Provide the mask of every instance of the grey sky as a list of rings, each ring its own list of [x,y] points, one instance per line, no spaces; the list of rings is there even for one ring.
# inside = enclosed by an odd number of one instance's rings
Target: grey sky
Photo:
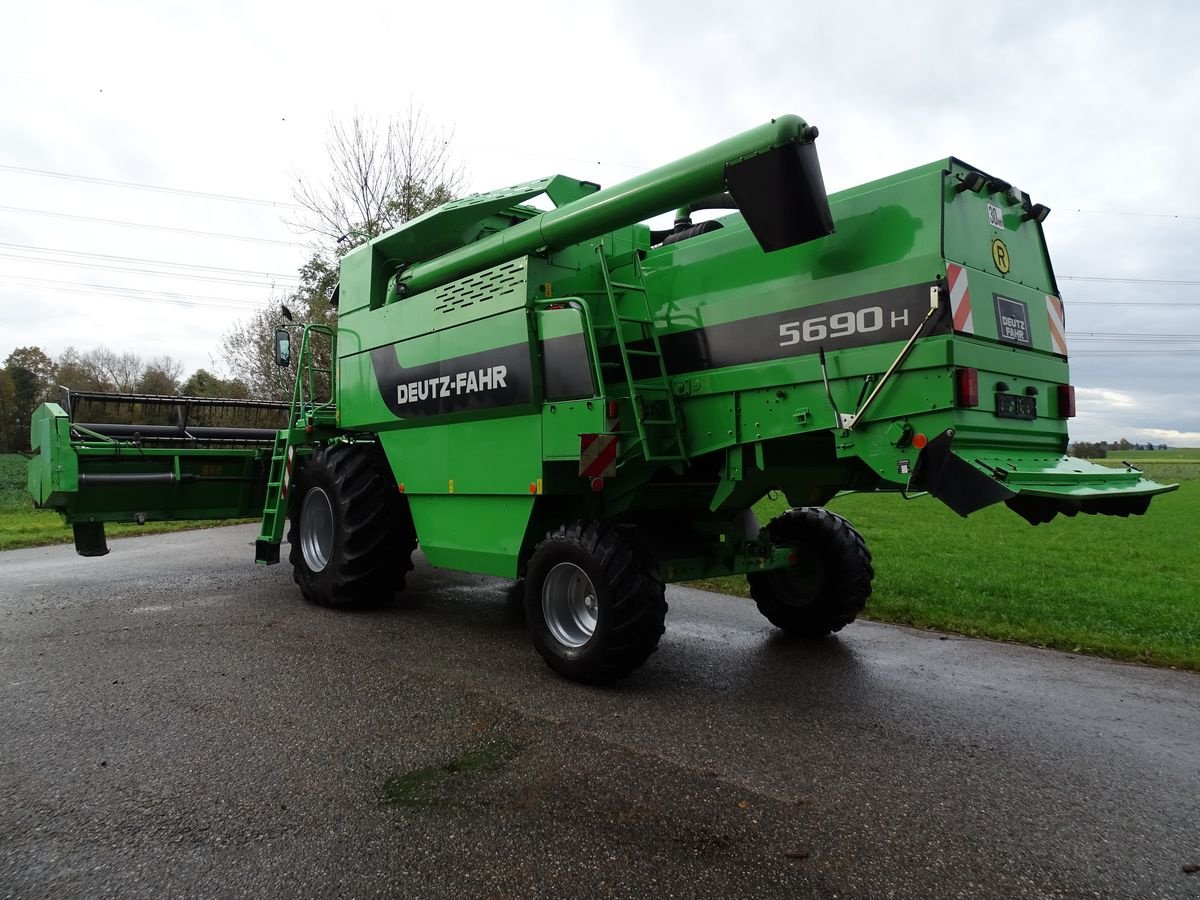
[[[0,165],[289,203],[294,173],[321,176],[327,123],[354,110],[385,117],[415,101],[449,129],[472,189],[486,189],[560,171],[610,184],[785,112],[795,112],[821,127],[819,147],[827,184],[832,191],[951,154],[1014,183],[1054,209],[1045,228],[1064,298],[1080,409],[1073,437],[1200,443],[1200,337],[1200,280],[1200,182],[1196,177],[1200,66],[1192,45],[1200,27],[1200,8],[1188,3],[921,3],[835,3],[543,4],[90,3],[14,4],[0,33]],[[229,323],[292,284],[308,238],[285,225],[286,208],[108,186],[0,169],[0,277],[0,351],[35,343],[52,353],[104,344],[150,356],[169,352],[191,369],[206,366]],[[250,241],[58,218],[12,208],[252,237]],[[200,265],[164,276],[127,271],[165,267],[128,258]],[[1103,342],[1089,335],[1168,335]],[[47,249],[127,258],[108,259],[47,253]],[[1078,280],[1064,276],[1139,279],[1131,282]]]

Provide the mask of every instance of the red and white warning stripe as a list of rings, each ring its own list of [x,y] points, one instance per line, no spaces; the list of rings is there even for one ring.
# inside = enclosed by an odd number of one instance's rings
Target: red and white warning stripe
[[[281,488],[281,496],[286,499],[290,480],[294,454],[294,447],[289,445],[287,452],[285,464],[285,470],[283,476]]]
[[[967,274],[965,268],[959,265],[947,263],[947,275],[949,286],[953,327],[956,332],[974,333],[973,319]]]
[[[613,434],[601,434],[592,433],[581,435],[581,443],[579,475],[583,477],[610,477],[615,475],[618,444],[618,436]]]
[[[1058,297],[1051,295],[1046,295],[1046,302],[1052,346],[1054,353],[1065,356],[1069,354],[1065,337],[1065,310],[1062,300]]]

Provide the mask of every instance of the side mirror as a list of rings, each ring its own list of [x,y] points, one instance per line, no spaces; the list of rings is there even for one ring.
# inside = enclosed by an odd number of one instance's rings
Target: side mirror
[[[287,367],[290,363],[291,348],[290,347],[290,334],[286,328],[280,327],[275,330],[275,362],[280,367]]]

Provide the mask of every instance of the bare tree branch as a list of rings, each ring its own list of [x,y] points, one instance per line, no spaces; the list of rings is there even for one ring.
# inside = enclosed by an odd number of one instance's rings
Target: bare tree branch
[[[332,121],[326,149],[330,167],[325,181],[315,182],[298,176],[293,191],[294,200],[306,211],[290,224],[317,237],[325,245],[343,240],[348,234],[357,233],[352,245],[380,234],[456,196],[463,187],[464,175],[451,153],[452,132],[435,128],[422,108],[410,101],[406,113],[391,117],[382,127],[376,120],[356,111],[347,122]]]

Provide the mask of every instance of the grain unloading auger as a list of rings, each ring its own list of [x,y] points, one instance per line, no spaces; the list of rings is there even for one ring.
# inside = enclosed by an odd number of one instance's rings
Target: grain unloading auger
[[[821,636],[852,622],[871,592],[871,559],[857,531],[820,506],[841,490],[929,492],[963,515],[1002,500],[1035,524],[1061,513],[1141,514],[1154,494],[1168,490],[1130,469],[1109,469],[1063,456],[1074,399],[1067,372],[1064,313],[1040,227],[1048,210],[1008,184],[952,158],[826,197],[815,150],[816,129],[789,115],[609,189],[560,176],[450,202],[350,252],[342,261],[336,333],[313,325],[303,329],[289,427],[255,457],[269,470],[257,560],[277,563],[286,519],[295,580],[308,600],[333,606],[386,601],[402,583],[417,543],[433,565],[525,579],[526,616],[537,648],[552,668],[579,680],[606,681],[631,672],[652,653],[664,628],[664,582],[746,572],[758,606],[775,625],[801,635]],[[46,487],[65,458],[90,449],[62,424],[41,439],[35,417],[34,495],[78,524],[104,503],[99,486]],[[325,339],[336,362],[332,399],[312,400],[314,344]],[[760,530],[749,508],[773,489],[795,507]],[[121,438],[103,465],[140,474],[136,440]],[[640,222],[673,209],[676,227],[656,233]],[[715,220],[693,224],[692,211],[728,210]],[[287,358],[292,335],[280,329],[280,357]],[[527,205],[544,194],[554,209]]]

